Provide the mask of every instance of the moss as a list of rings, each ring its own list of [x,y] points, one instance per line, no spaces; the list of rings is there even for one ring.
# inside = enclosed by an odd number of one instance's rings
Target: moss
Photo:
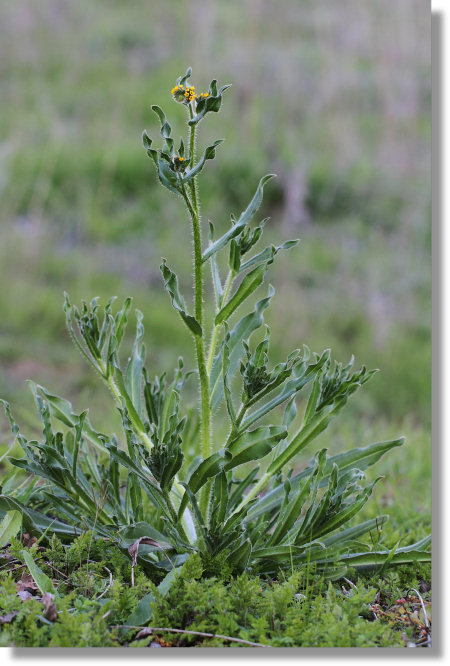
[[[154,597],[150,626],[172,627],[233,637],[238,639],[280,647],[379,647],[405,646],[404,635],[416,641],[419,636],[400,613],[388,613],[375,619],[373,608],[396,609],[396,600],[406,596],[411,587],[419,590],[425,600],[429,600],[430,566],[404,566],[381,575],[361,576],[347,572],[346,580],[327,582],[319,574],[299,568],[287,576],[280,574],[279,580],[265,579],[247,572],[235,577],[208,574],[204,560],[195,553],[184,564],[165,598],[157,589],[158,580],[153,581],[137,565],[134,588],[130,583],[130,559],[116,547],[87,533],[65,546],[54,536],[47,547],[36,545],[30,550],[42,569],[52,577],[57,588],[55,599],[57,618],[53,623],[45,618],[45,610],[37,589],[32,598],[22,601],[17,594],[17,583],[25,571],[17,556],[24,545],[17,541],[8,549],[9,565],[0,574],[0,613],[2,617],[12,614],[1,624],[0,645],[23,647],[144,647],[157,638],[162,645],[220,647],[245,645],[216,638],[204,638],[197,635],[164,632],[136,640],[138,629],[121,629],[142,598],[151,591]]]

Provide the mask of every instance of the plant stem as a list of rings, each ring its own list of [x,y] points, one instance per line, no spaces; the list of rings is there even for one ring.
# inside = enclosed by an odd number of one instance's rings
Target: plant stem
[[[204,460],[211,455],[211,420],[209,386],[209,377],[205,360],[205,341],[203,307],[203,274],[202,251],[200,219],[196,177],[193,177],[190,189],[192,197],[191,202],[184,187],[183,194],[191,217],[194,243],[194,292],[195,316],[202,330],[201,336],[195,336],[196,355],[200,382],[201,412],[202,456]],[[201,495],[200,508],[205,516],[207,510],[210,484],[205,484]],[[196,125],[191,125],[190,130],[190,158],[193,164],[195,151]],[[189,105],[190,116],[193,116],[192,109]]]

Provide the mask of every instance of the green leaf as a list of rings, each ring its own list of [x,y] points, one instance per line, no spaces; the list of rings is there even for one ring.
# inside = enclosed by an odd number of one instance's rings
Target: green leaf
[[[283,426],[264,426],[254,430],[245,432],[240,435],[229,444],[228,449],[233,457],[225,466],[223,470],[227,471],[234,468],[239,465],[255,460],[259,460],[271,452],[273,448],[279,441],[287,436],[287,429]]]
[[[30,379],[28,382],[33,391],[38,393],[43,396],[45,400],[49,403],[51,415],[65,425],[70,427],[75,428],[79,422],[80,416],[74,413],[70,402],[58,396],[50,394],[43,386],[34,384]],[[98,433],[91,426],[87,418],[83,420],[83,434],[89,441],[102,451],[106,450],[103,442]]]
[[[232,85],[230,84],[223,85],[218,91],[217,88],[217,81],[213,80],[210,85],[209,92],[209,97],[199,100],[196,107],[197,113],[189,122],[191,126],[196,124],[209,112],[218,112],[220,108],[222,99],[222,93]]]
[[[127,297],[120,311],[116,314],[115,319],[115,335],[118,345],[120,345],[125,330],[127,325],[127,319],[132,300],[130,297]]]
[[[56,594],[56,591],[51,580],[37,565],[32,558],[31,553],[25,550],[22,550],[21,553],[30,572],[35,582],[42,594],[49,593]]]
[[[244,225],[248,223],[253,217],[257,211],[261,204],[263,196],[263,190],[265,185],[271,178],[275,177],[275,174],[268,174],[263,177],[260,180],[255,193],[252,199],[247,207],[241,214],[238,220],[237,225]]]
[[[177,173],[173,171],[169,163],[163,159],[157,157],[158,175],[159,179],[162,184],[168,189],[176,194],[180,194],[181,190],[180,182]]]
[[[11,542],[12,538],[16,536],[20,530],[22,525],[22,513],[16,510],[12,510],[7,512],[4,517],[0,525],[0,548],[2,548]]]
[[[282,545],[280,546],[273,546],[256,549],[253,551],[252,556],[255,560],[268,558],[269,559],[278,559],[290,561],[291,556],[301,555],[304,551],[301,547],[293,545]]]
[[[239,246],[235,239],[233,238],[230,243],[230,247],[229,264],[230,270],[236,275],[239,271],[241,263],[241,255]]]
[[[224,466],[231,457],[231,455],[228,451],[221,449],[199,463],[197,467],[193,470],[188,483],[189,488],[193,493],[197,493],[198,491],[210,478],[214,477],[222,470]]]
[[[153,613],[152,603],[156,602],[156,598],[153,593],[149,593],[142,598],[133,612],[127,619],[124,624],[131,626],[141,626],[147,624],[152,617]],[[158,592],[164,597],[167,595],[177,575],[180,571],[182,567],[176,567],[171,570],[164,578],[158,586]]]
[[[164,113],[160,107],[154,104],[151,108],[156,114],[159,118],[161,125],[161,136],[165,139],[169,138],[171,133],[171,127],[167,121]]]
[[[186,71],[186,72],[183,77],[179,77],[177,80],[177,85],[185,85],[188,78],[190,78],[192,73],[192,68],[189,66]]]
[[[144,130],[142,134],[142,139],[144,147],[148,150],[151,149],[152,141],[152,140],[148,135],[146,130]]]
[[[340,546],[345,543],[357,539],[361,536],[372,530],[377,530],[382,525],[389,520],[389,516],[385,514],[371,519],[352,527],[344,529],[322,540],[325,547],[336,546]]]
[[[374,443],[365,447],[355,448],[351,450],[331,457],[327,459],[324,469],[324,475],[318,487],[323,487],[328,482],[328,478],[334,465],[336,465],[343,475],[355,467],[362,471],[374,464],[387,452],[393,448],[400,446],[405,442],[404,438],[398,439]],[[284,494],[284,487],[282,483],[271,490],[252,507],[248,514],[248,520],[253,519],[267,512],[271,511],[276,507],[280,505],[283,500]],[[314,472],[314,463],[312,462],[304,470],[290,479],[292,492],[295,492],[300,486],[303,480]]]
[[[275,408],[296,394],[310,381],[315,377],[329,357],[329,350],[325,350],[319,358],[312,363],[308,365],[309,349],[304,345],[304,360],[294,369],[292,377],[274,397],[258,409],[248,415],[242,422],[242,430],[247,428]]]
[[[200,325],[197,320],[186,312],[186,306],[184,300],[179,291],[177,275],[171,271],[166,264],[164,259],[160,267],[163,275],[166,290],[167,290],[171,299],[173,308],[178,311],[184,322],[194,335],[201,337],[202,335],[202,330]]]
[[[230,240],[241,233],[241,232],[255,214],[262,202],[264,185],[275,175],[273,174],[269,174],[260,179],[257,189],[252,199],[247,208],[243,211],[235,224],[220,238],[208,247],[203,254],[202,259],[203,262],[210,258],[214,254],[227,244]]]
[[[147,433],[141,418],[136,409],[127,390],[121,369],[116,364],[115,369],[114,376],[122,401],[122,407],[126,409],[135,431],[141,439],[143,439],[147,448],[152,448],[153,443]]]
[[[344,562],[348,565],[358,570],[371,570],[385,568],[387,560],[391,554],[389,551],[375,551],[363,553],[354,553],[342,554],[338,559]],[[400,565],[431,562],[431,553],[426,551],[413,549],[407,550],[398,549],[391,557],[389,561],[390,565]]]
[[[262,284],[268,266],[263,265],[258,267],[244,277],[244,278],[237,290],[224,307],[220,310],[215,319],[215,324],[216,326],[227,320],[240,305]]]
[[[142,323],[143,315],[139,310],[136,311],[137,321],[136,334],[131,357],[126,370],[125,379],[125,387],[132,403],[141,419],[143,414],[142,393],[142,387],[143,371],[145,356],[145,348],[142,343],[142,339],[144,334],[144,328]]]
[[[283,512],[281,512],[277,519],[275,529],[268,542],[268,545],[273,545],[281,542],[282,540],[300,516],[306,497],[309,492],[309,483],[305,482],[303,486],[298,491],[296,495],[294,495],[292,499],[289,498],[288,505]]]
[[[220,525],[225,518],[229,500],[228,483],[226,473],[223,471],[217,474],[215,478],[213,493],[213,500],[212,504],[213,508],[211,517],[211,521],[216,525]]]
[[[231,382],[239,366],[239,361],[243,351],[242,345],[242,341],[246,341],[254,331],[258,329],[263,323],[263,312],[269,305],[271,299],[275,292],[272,286],[269,286],[268,295],[256,303],[254,311],[243,317],[234,327],[231,331],[228,343],[229,353],[229,360],[228,377]],[[223,345],[213,362],[210,379],[211,410],[214,412],[220,404],[224,396],[222,377],[223,353]]]
[[[324,430],[325,430],[336,411],[334,405],[326,405],[315,418],[310,420],[302,429],[300,433],[292,440],[276,460],[271,465],[269,469],[270,474],[275,474]]]
[[[229,383],[228,375],[230,363],[229,342],[229,332],[227,330],[223,345],[223,352],[222,356],[223,364],[222,370],[223,388],[226,402],[227,410],[234,428],[236,426],[236,415]]]
[[[49,518],[43,514],[27,507],[17,499],[8,496],[0,495],[0,510],[7,512],[11,510],[17,510],[22,514],[23,522],[23,527],[27,532],[32,533],[38,532],[42,534],[48,531],[55,534],[61,538],[66,539],[73,539],[74,535],[81,534],[81,529],[70,525],[65,524],[58,520]]]
[[[246,539],[240,546],[228,555],[227,559],[227,563],[229,563],[237,573],[242,573],[246,568],[249,562],[252,552],[252,547],[250,539]]]
[[[277,253],[281,250],[286,250],[297,245],[299,242],[298,238],[297,240],[289,240],[278,246],[273,245],[266,248],[262,251],[245,262],[240,265],[239,272],[242,272],[262,263],[266,263],[270,264],[274,259]]]
[[[215,141],[212,145],[208,146],[199,162],[190,169],[185,172],[182,178],[182,184],[189,182],[193,178],[202,170],[206,160],[214,159],[215,155],[216,147],[224,141],[221,139]]]
[[[119,529],[118,535],[119,537],[121,548],[127,548],[136,542],[141,537],[147,536],[160,544],[160,546],[166,550],[170,550],[174,548],[174,544],[164,535],[151,525],[143,520],[132,525],[127,525]],[[152,546],[146,546],[144,547],[150,550],[155,550],[156,547]]]

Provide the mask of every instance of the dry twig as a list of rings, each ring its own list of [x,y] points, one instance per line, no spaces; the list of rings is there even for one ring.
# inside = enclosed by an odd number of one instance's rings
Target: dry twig
[[[184,629],[180,629],[159,627],[144,627],[146,628],[130,625],[114,625],[110,628],[117,628],[138,629],[142,630],[137,634],[136,638],[142,638],[146,636],[149,636],[156,632],[163,632],[184,634],[195,635],[208,638],[219,638],[228,641],[241,643],[253,647],[263,647],[268,648],[273,647],[270,645],[257,643],[233,637],[218,634],[196,631],[192,631]]]

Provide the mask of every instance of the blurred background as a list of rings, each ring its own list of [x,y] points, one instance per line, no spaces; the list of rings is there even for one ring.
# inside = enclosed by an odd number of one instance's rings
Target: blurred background
[[[147,0],[0,1],[0,82],[2,99],[0,161],[0,257],[2,276],[0,295],[0,396],[11,401],[22,424],[36,425],[24,379],[30,378],[71,399],[78,410],[91,406],[91,420],[101,428],[115,418],[102,388],[73,348],[65,330],[62,303],[64,289],[73,299],[133,295],[134,305],[145,313],[149,372],[159,372],[182,354],[188,366],[192,360],[191,341],[180,326],[163,290],[159,270],[160,257],[165,256],[187,290],[190,286],[190,230],[181,202],[160,187],[140,141],[143,128],[156,138],[159,124],[149,107],[156,102],[166,110],[177,137],[183,129],[184,109],[170,100],[170,89],[189,64],[193,69],[192,83],[201,91],[214,78],[233,87],[225,93],[220,115],[210,114],[201,127],[200,144],[219,137],[227,139],[200,181],[204,221],[212,220],[220,233],[228,227],[230,211],[238,214],[247,204],[261,175],[275,171],[279,177],[267,186],[260,218],[270,215],[265,240],[278,243],[287,238],[302,238],[299,246],[277,258],[269,279],[278,291],[266,320],[272,324],[273,361],[305,342],[316,352],[330,346],[336,358],[346,362],[353,353],[357,363],[382,370],[352,402],[338,429],[324,435],[326,445],[339,449],[406,434],[409,448],[395,453],[398,474],[412,475],[405,461],[416,460],[421,483],[429,483],[430,375],[430,7],[424,0]],[[0,442],[10,441],[4,426]]]

